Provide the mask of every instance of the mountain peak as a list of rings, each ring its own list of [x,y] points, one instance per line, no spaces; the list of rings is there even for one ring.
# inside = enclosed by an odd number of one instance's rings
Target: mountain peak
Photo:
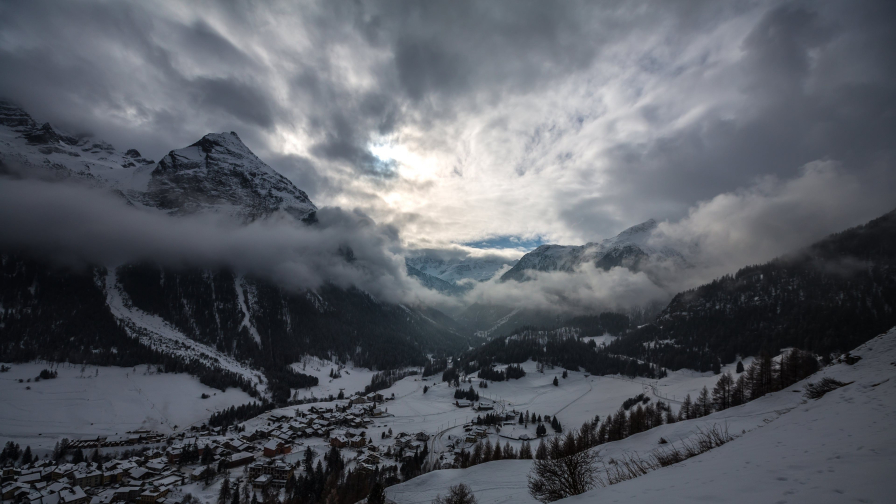
[[[629,237],[640,234],[648,233],[652,231],[657,228],[658,224],[655,219],[651,218],[646,221],[626,229],[617,235],[617,238],[624,237]]]
[[[31,116],[20,107],[12,102],[0,98],[0,124],[15,130],[24,129],[32,130],[38,126]]]
[[[281,210],[300,220],[313,220],[316,208],[305,193],[260,159],[246,146],[235,132],[224,133],[209,133],[196,142],[186,147],[170,151],[158,164],[151,174],[148,195],[153,205],[176,214],[186,214],[209,211],[235,215],[247,222],[268,216]]]

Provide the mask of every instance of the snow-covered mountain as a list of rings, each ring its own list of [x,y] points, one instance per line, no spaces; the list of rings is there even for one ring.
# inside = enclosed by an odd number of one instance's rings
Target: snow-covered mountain
[[[474,257],[444,259],[430,254],[423,254],[406,258],[407,264],[423,273],[440,279],[450,283],[455,283],[468,279],[479,281],[486,281],[492,278],[504,265],[513,265],[516,261],[487,257],[480,258]]]
[[[312,221],[317,209],[305,193],[257,157],[234,133],[209,134],[190,146],[172,151],[157,163],[144,158],[135,148],[122,152],[105,142],[87,137],[75,137],[59,132],[48,123],[40,125],[24,111],[12,104],[0,101],[0,162],[9,170],[26,170],[37,176],[78,180],[93,186],[113,190],[134,205],[177,215],[207,213],[224,215],[246,222],[281,214],[289,215],[299,220]]]
[[[600,269],[607,270],[618,265],[633,270],[640,270],[652,263],[671,263],[677,267],[685,267],[689,264],[681,253],[669,246],[655,247],[648,244],[649,240],[657,225],[656,220],[650,220],[629,228],[615,236],[598,242],[592,242],[579,246],[553,245],[542,245],[525,255],[507,272],[501,278],[506,281],[511,279],[521,281],[525,279],[527,270],[572,272],[582,265],[589,263]]]
[[[56,130],[49,123],[39,124],[27,113],[13,104],[0,100],[0,163],[8,173],[26,171],[33,176],[79,180],[98,187],[106,187],[124,192],[139,186],[139,173],[147,173],[146,180],[155,162],[145,158],[133,148],[122,153],[106,142],[88,137],[75,137]]]
[[[0,249],[0,305],[4,316],[0,328],[0,360],[20,362],[37,359],[117,365],[162,364],[168,369],[191,372],[215,387],[239,386],[251,394],[261,393],[281,403],[290,398],[290,390],[308,386],[313,380],[284,367],[309,355],[356,362],[360,366],[383,369],[425,364],[427,353],[450,353],[469,346],[451,319],[433,309],[385,303],[358,289],[325,285],[313,291],[286,289],[274,282],[242,275],[223,267],[166,267],[148,261],[137,264],[90,264],[73,272],[21,251]],[[224,215],[245,223],[258,219],[283,218],[314,225],[316,208],[306,194],[254,155],[235,133],[209,134],[188,147],[172,151],[156,164],[133,149],[123,152],[102,141],[68,135],[47,124],[40,125],[18,107],[0,101],[0,175],[74,181],[100,191],[110,191],[141,210],[166,214],[173,220],[195,213]]]

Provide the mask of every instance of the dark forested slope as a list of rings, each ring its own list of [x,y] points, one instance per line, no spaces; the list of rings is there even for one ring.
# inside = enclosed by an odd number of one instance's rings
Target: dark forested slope
[[[673,369],[686,367],[704,371],[712,369],[717,362],[732,362],[736,355],[756,355],[763,351],[775,354],[785,347],[796,347],[824,356],[849,350],[896,325],[896,210],[863,225],[830,236],[802,250],[761,265],[749,266],[702,286],[676,295],[654,323],[635,331],[610,345],[610,351],[652,362]]]

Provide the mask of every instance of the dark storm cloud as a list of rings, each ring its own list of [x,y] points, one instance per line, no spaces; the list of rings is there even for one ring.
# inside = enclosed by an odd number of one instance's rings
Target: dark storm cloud
[[[794,245],[787,235],[806,240],[887,211],[896,187],[896,56],[896,5],[892,2],[715,2],[596,2],[488,1],[421,2],[383,1],[355,2],[171,3],[30,1],[0,3],[0,94],[24,105],[34,116],[74,132],[91,132],[121,148],[135,147],[154,160],[213,131],[237,131],[253,150],[312,196],[362,205],[381,222],[397,223],[420,244],[478,243],[494,236],[522,236],[581,243],[609,236],[650,217],[669,221],[666,238],[736,252],[769,240]],[[410,178],[399,161],[374,157],[369,147],[384,140],[437,159]],[[734,255],[738,261],[756,261],[778,249],[771,245],[755,248],[755,256]],[[709,222],[729,218],[738,237]],[[826,212],[818,193],[838,207]],[[390,190],[400,198],[383,203]]]
[[[202,108],[213,108],[225,112],[246,123],[266,128],[274,125],[274,116],[268,104],[266,96],[259,90],[243,83],[227,79],[200,77],[188,83],[197,91],[197,105]]]
[[[588,233],[602,233],[609,211],[633,206],[626,202],[636,196],[638,217],[677,217],[694,203],[739,187],[747,187],[763,176],[774,176],[786,181],[799,176],[801,166],[816,160],[831,159],[869,186],[868,197],[882,198],[879,183],[892,190],[895,178],[881,169],[882,162],[892,167],[894,152],[892,138],[896,137],[896,71],[893,53],[882,48],[896,46],[896,36],[891,28],[896,12],[884,3],[852,4],[832,3],[785,4],[767,12],[742,42],[743,57],[730,69],[745,108],[735,117],[727,110],[711,111],[688,126],[646,143],[621,143],[610,150],[608,182],[614,189],[612,194],[584,199],[560,212],[567,223]],[[649,107],[644,113],[650,115],[658,113]]]
[[[172,218],[160,213],[142,211],[127,205],[112,194],[75,185],[2,177],[0,181],[0,248],[7,251],[23,251],[49,258],[65,266],[80,266],[98,264],[113,266],[134,261],[151,261],[173,267],[195,266],[233,268],[237,273],[257,275],[293,289],[314,289],[326,283],[344,287],[355,286],[389,302],[419,302],[414,290],[421,290],[405,277],[403,260],[398,254],[398,231],[392,227],[378,225],[361,212],[322,207],[317,213],[318,224],[307,226],[290,219],[258,222],[243,227],[211,216]]]

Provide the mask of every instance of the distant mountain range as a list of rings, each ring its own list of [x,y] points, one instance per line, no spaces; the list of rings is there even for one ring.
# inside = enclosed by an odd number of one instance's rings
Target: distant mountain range
[[[444,259],[431,255],[424,254],[406,258],[408,265],[423,273],[447,282],[455,284],[463,280],[488,281],[504,266],[516,264],[515,260],[503,260],[491,257],[478,258],[474,257]]]
[[[540,272],[574,272],[584,265],[592,265],[596,268],[606,271],[613,267],[622,267],[638,272],[652,264],[669,263],[676,268],[684,268],[690,265],[680,252],[670,247],[664,246],[657,247],[649,245],[649,240],[657,225],[655,220],[651,219],[623,231],[614,237],[597,242],[591,242],[581,246],[543,245],[525,255],[508,271],[500,278],[505,281],[510,280],[523,281],[527,279],[527,272],[533,271]]]

